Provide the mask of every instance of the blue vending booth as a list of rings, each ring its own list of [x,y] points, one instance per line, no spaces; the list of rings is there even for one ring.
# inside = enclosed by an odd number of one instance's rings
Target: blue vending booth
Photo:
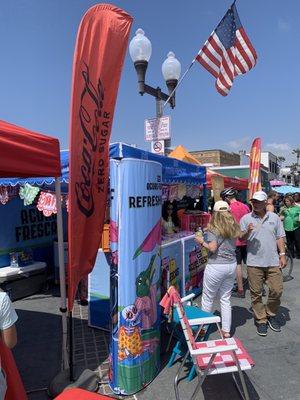
[[[183,232],[164,239],[161,234],[161,210],[166,186],[186,185],[190,188],[195,187],[205,192],[206,180],[206,172],[204,167],[153,154],[122,143],[117,143],[110,145],[110,252],[99,251],[95,266],[89,278],[89,325],[111,331],[110,364],[110,386],[115,393],[129,395],[138,392],[153,380],[160,370],[160,326],[161,322],[160,309],[161,289],[175,283],[183,295],[194,286],[200,288],[206,255],[195,245],[193,232]]]

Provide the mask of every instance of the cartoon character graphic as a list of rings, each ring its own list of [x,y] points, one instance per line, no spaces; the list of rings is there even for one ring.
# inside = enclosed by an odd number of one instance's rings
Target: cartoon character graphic
[[[202,267],[207,261],[207,253],[208,255],[207,249],[203,247],[200,250],[199,246],[195,246],[193,250],[189,253],[189,279],[186,281],[185,288],[186,291],[192,290],[194,288],[201,287],[202,285],[203,268]]]
[[[135,305],[131,305],[126,307],[122,310],[121,317],[123,321],[121,326],[119,330],[118,351],[118,359],[121,361],[134,358],[142,354],[143,352],[142,338],[141,338],[139,313]]]
[[[155,263],[156,255],[152,255],[149,265],[146,270],[142,271],[138,276],[136,280],[136,293],[137,297],[135,303],[136,308],[141,316],[141,321],[142,329],[149,329],[153,326],[156,321],[157,317],[157,312],[156,295],[157,289],[156,284],[151,284],[155,273]]]

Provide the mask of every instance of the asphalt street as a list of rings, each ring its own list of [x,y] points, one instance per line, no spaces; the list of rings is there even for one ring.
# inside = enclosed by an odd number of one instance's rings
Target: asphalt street
[[[256,363],[255,367],[246,374],[246,378],[251,400],[300,400],[300,381],[299,377],[300,357],[300,261],[296,259],[292,275],[294,279],[284,283],[284,292],[279,313],[279,317],[282,327],[282,333],[275,333],[269,329],[267,337],[261,337],[257,335],[252,316],[249,291],[247,290],[245,299],[232,298],[233,310],[233,325],[234,335],[243,341],[246,348]],[[14,353],[26,390],[30,392],[29,400],[42,400],[47,399],[45,388],[60,369],[61,361],[61,334],[59,308],[59,297],[51,290],[13,303],[20,318],[17,325],[19,341]],[[173,380],[179,364],[177,363],[171,368],[165,367],[169,354],[162,354],[162,368],[160,373],[152,383],[141,392],[135,395],[138,400],[174,400]],[[208,377],[197,398],[208,400],[236,400],[240,398],[230,375],[230,374]],[[182,400],[189,398],[196,384],[196,378],[191,383],[184,379],[180,383],[180,392]]]

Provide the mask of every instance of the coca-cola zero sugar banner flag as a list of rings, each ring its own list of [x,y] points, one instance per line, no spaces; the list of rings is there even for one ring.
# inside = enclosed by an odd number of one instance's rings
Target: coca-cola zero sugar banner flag
[[[68,278],[68,309],[72,310],[74,299],[79,281],[90,272],[93,268],[102,233],[107,199],[108,179],[109,144],[116,98],[130,30],[133,18],[123,10],[108,4],[98,4],[89,9],[84,16],[79,27],[74,55],[70,131],[70,166],[68,235],[69,249]]]

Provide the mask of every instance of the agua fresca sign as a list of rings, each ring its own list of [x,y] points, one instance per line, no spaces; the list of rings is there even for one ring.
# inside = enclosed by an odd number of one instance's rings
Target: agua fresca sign
[[[79,27],[74,55],[70,131],[70,165],[68,234],[69,252],[68,277],[68,309],[72,310],[75,295],[79,281],[91,271],[94,265],[102,234],[106,206],[109,174],[108,170],[109,154],[109,144],[116,98],[128,40],[132,19],[126,12],[114,6],[107,4],[98,4],[89,9],[84,16]]]

